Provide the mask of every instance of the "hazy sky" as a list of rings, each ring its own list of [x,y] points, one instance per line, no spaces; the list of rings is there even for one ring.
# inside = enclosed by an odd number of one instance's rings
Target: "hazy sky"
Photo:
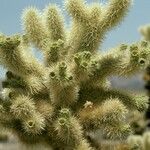
[[[122,23],[116,28],[112,31],[108,33],[107,37],[104,42],[103,47],[103,49],[107,49],[116,45],[122,42],[127,43],[131,43],[140,39],[140,36],[137,30],[138,27],[144,24],[150,23],[150,0],[134,0],[134,3],[128,15],[125,19],[123,23]],[[48,3],[56,3],[61,7],[63,7],[63,0],[0,0],[0,31],[8,35],[14,34],[20,32],[21,32],[21,18],[20,20],[21,14],[23,9],[29,6],[35,6],[39,8],[39,9],[43,9]],[[0,77],[4,77],[4,72],[2,68],[0,68]],[[105,2],[105,0],[96,0],[100,2]],[[88,0],[88,3],[93,1],[97,1],[95,0]],[[68,16],[65,17],[67,17],[66,19],[68,20]]]

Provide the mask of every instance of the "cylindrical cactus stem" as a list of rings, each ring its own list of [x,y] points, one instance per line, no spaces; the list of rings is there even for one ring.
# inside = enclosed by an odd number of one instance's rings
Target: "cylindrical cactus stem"
[[[69,70],[65,62],[61,62],[50,72],[49,76],[50,80],[49,82],[50,90],[50,94],[51,100],[54,105],[58,107],[67,107],[73,105],[76,101],[78,97],[78,90],[79,90],[78,86],[75,81],[73,76]]]
[[[83,133],[82,128],[80,125],[78,120],[74,117],[72,115],[69,109],[64,108],[60,110],[58,118],[54,126],[55,126],[55,130],[57,134],[57,137],[66,144],[67,144],[68,147],[76,147],[81,141],[83,137]]]
[[[48,32],[49,35],[51,40],[54,41],[56,41],[60,39],[63,40],[65,39],[65,35],[64,24],[63,18],[61,14],[61,12],[57,6],[55,5],[48,5],[45,10],[44,15],[45,15],[46,25]]]
[[[48,36],[47,31],[46,33],[46,29],[43,23],[42,19],[40,15],[40,13],[37,8],[32,7],[30,7],[26,9],[25,10],[23,13],[23,17],[22,17],[23,19],[24,29],[26,32],[27,36],[34,45],[38,47],[38,48],[43,50],[43,43],[42,45],[43,40],[47,38]]]

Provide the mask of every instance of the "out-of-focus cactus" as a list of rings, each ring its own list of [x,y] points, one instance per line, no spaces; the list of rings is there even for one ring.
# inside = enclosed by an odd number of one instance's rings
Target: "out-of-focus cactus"
[[[133,135],[129,136],[127,142],[129,146],[129,150],[149,150],[150,148],[150,132],[148,131],[144,133],[143,136],[135,135]]]
[[[127,142],[129,146],[129,149],[132,150],[144,150],[144,144],[142,136],[138,135],[132,135],[128,137]]]
[[[0,126],[0,142],[6,142],[8,139],[8,134],[6,130],[4,130],[4,128]]]
[[[143,37],[145,40],[150,42],[150,24],[148,24],[139,28],[140,33],[144,36]]]
[[[143,78],[145,81],[146,82],[145,87],[147,91],[149,98],[149,105],[145,115],[146,119],[147,121],[148,119],[148,126],[150,126],[150,61],[147,67]],[[147,25],[140,27],[139,31],[140,31],[143,36],[143,38],[145,41],[150,43],[150,24],[148,25]]]
[[[131,112],[128,118],[129,121],[133,131],[133,134],[137,135],[141,135],[145,132],[147,123],[145,122],[144,113],[142,113],[138,111],[135,111]]]
[[[105,36],[106,32],[119,23],[128,11],[132,0],[110,0],[104,7],[97,3],[90,6],[86,5],[83,0],[65,0],[65,4],[68,11],[72,18],[72,25],[70,31],[66,32],[63,22],[63,18],[60,11],[57,6],[49,5],[41,12],[35,8],[31,7],[26,9],[23,14],[24,35],[20,35],[10,36],[0,35],[0,63],[8,70],[5,81],[3,83],[3,89],[0,101],[0,123],[4,126],[14,131],[18,136],[22,142],[31,145],[38,143],[49,144],[53,149],[78,150],[93,150],[94,146],[92,147],[87,139],[86,133],[101,129],[106,138],[121,139],[126,138],[131,131],[129,124],[125,121],[128,111],[133,110],[143,111],[147,106],[147,98],[123,91],[112,89],[108,81],[109,77],[113,75],[126,76],[132,75],[145,66],[149,57],[149,44],[144,41],[135,43],[131,45],[122,44],[105,53],[97,51]],[[43,53],[44,59],[44,64],[40,63],[32,54],[30,49],[33,45]]]
[[[110,140],[112,141],[102,141],[100,145],[100,148],[97,150],[130,150],[128,144],[126,142],[120,141],[116,141]]]
[[[144,144],[144,150],[149,150],[150,148],[150,132],[146,132],[143,136]]]
[[[143,79],[144,77],[145,83],[145,88],[147,91],[147,93],[149,97],[149,105],[147,110],[145,114],[145,117],[148,123],[147,126],[150,127],[150,64],[146,69],[145,73]]]

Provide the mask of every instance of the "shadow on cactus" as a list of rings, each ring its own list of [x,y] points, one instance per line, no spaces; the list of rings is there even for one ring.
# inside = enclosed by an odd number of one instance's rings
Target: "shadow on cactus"
[[[126,116],[130,110],[137,110],[142,111],[146,109],[147,105],[147,98],[130,93],[128,93],[111,88],[108,79],[111,75],[127,76],[132,75],[141,69],[145,67],[149,58],[149,43],[144,41],[129,45],[124,44],[120,45],[106,53],[98,52],[98,49],[106,33],[118,24],[126,14],[131,4],[131,0],[110,0],[104,7],[97,3],[88,6],[81,0],[66,0],[65,3],[67,10],[72,17],[72,26],[67,33],[61,13],[58,7],[54,5],[49,5],[41,12],[35,8],[31,7],[26,9],[23,13],[23,18],[24,34],[9,37],[2,34],[0,36],[0,63],[8,70],[5,81],[3,83],[3,89],[0,101],[0,123],[17,134],[21,141],[28,145],[32,144],[41,143],[49,145],[54,149],[77,150],[92,150],[96,148],[88,141],[87,133],[101,129],[106,138],[115,139],[125,139],[131,131],[130,125],[126,121]],[[32,55],[30,47],[34,46],[43,53],[45,63],[41,63]]]

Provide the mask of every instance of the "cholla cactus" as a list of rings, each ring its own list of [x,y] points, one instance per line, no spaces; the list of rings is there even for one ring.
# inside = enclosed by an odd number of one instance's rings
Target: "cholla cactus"
[[[145,88],[147,89],[147,93],[149,97],[150,97],[150,62],[148,66],[147,66],[143,79],[144,77],[145,83],[146,81]],[[150,25],[149,24],[141,27],[140,28],[139,30],[143,36],[143,39],[147,41],[148,42],[150,42]],[[150,98],[149,99],[149,105],[147,111],[146,110],[145,116],[148,121],[148,128],[150,126],[150,122],[149,124],[150,118]]]
[[[132,135],[128,137],[127,142],[129,146],[129,150],[143,150],[144,148],[144,144],[143,137],[138,135]]]
[[[144,136],[133,135],[128,137],[128,138],[127,142],[129,146],[129,150],[149,150],[150,146],[150,132],[148,132],[150,131],[146,132],[142,135]]]
[[[0,62],[8,71],[6,74],[6,79],[3,83],[3,90],[0,102],[0,123],[6,127],[13,130],[17,134],[21,141],[27,144],[45,143],[51,146],[55,149],[76,150],[94,150],[87,139],[88,132],[95,131],[100,128],[106,137],[111,138],[125,138],[131,131],[130,127],[125,118],[128,111],[136,109],[141,111],[146,108],[146,99],[144,97],[112,89],[107,79],[112,75],[127,76],[133,74],[146,64],[149,52],[148,43],[144,41],[133,44],[130,46],[123,44],[113,49],[106,53],[97,52],[98,48],[102,42],[106,32],[119,23],[125,15],[131,5],[131,0],[110,0],[106,6],[102,6],[99,4],[94,4],[90,6],[85,5],[83,0],[66,0],[65,3],[67,9],[72,18],[72,25],[70,31],[66,32],[63,22],[63,18],[60,11],[57,6],[51,5],[47,6],[41,13],[35,8],[31,7],[26,9],[23,14],[24,34],[9,37],[2,34],[0,36]],[[43,52],[44,60],[43,64],[37,61],[30,51],[32,45]]]
[[[150,42],[150,24],[148,24],[139,28],[140,33],[144,36],[143,37],[145,40]]]
[[[4,129],[4,128],[0,126],[0,142],[3,142],[8,140],[8,134]]]
[[[146,69],[144,76],[145,77],[143,77],[146,83],[145,86],[146,91],[147,89],[147,93],[149,97],[149,105],[147,110],[145,114],[145,118],[148,120],[148,124],[146,125],[150,126],[150,64]]]
[[[144,150],[149,150],[150,146],[150,132],[146,132],[143,136],[144,144]]]

